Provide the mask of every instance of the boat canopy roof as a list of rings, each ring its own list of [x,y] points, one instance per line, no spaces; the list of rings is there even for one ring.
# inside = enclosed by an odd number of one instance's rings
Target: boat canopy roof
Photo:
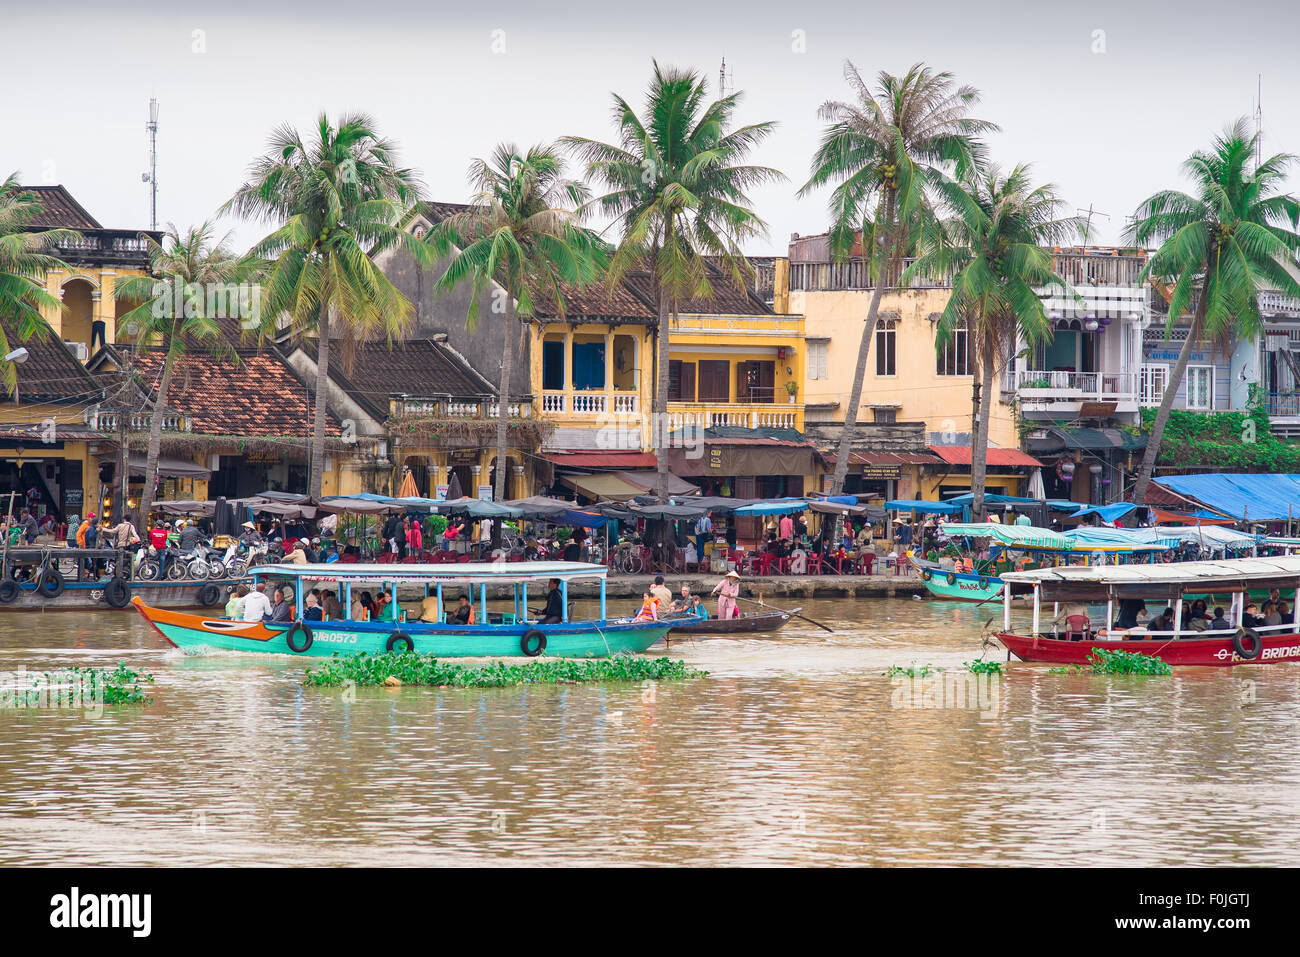
[[[263,565],[250,568],[248,574],[256,578],[285,578],[315,581],[400,583],[458,583],[505,582],[555,579],[604,578],[608,569],[602,564],[558,561],[533,562],[455,563],[419,564],[395,563],[373,564],[349,563],[307,564],[288,563]]]
[[[1039,549],[1068,551],[1074,547],[1072,541],[1064,535],[1039,527],[1023,525],[992,523],[961,523],[949,522],[939,526],[940,531],[950,537],[989,538],[1001,545],[1012,548]]]
[[[1293,587],[1300,585],[1300,556],[1273,556],[1191,562],[1088,567],[1070,566],[1003,573],[1000,577],[1006,582],[1038,585],[1043,598],[1050,600],[1125,598],[1175,598],[1187,593],[1219,592],[1224,593],[1243,591],[1254,588]]]

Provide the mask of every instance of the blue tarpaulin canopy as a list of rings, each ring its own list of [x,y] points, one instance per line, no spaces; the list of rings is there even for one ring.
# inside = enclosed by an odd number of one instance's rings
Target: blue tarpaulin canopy
[[[1114,504],[1088,507],[1074,513],[1073,518],[1080,518],[1098,514],[1104,521],[1114,521],[1139,508],[1147,508],[1131,503],[1119,502]]]
[[[759,502],[736,509],[734,514],[743,515],[765,515],[784,514],[803,511],[809,507],[806,499],[798,498],[796,499],[781,499]]]
[[[887,510],[902,511],[909,511],[915,513],[956,514],[963,512],[964,508],[961,504],[954,504],[950,502],[944,502],[920,500],[892,500],[884,502],[884,506]]]
[[[985,503],[1004,504],[1034,504],[1043,503],[1053,510],[1060,511],[1075,512],[1081,507],[1080,503],[1067,500],[1046,500],[996,494],[984,495]],[[965,493],[944,500],[945,502],[967,507],[973,503],[973,493]]]
[[[1156,483],[1179,494],[1196,500],[1213,509],[1238,519],[1256,521],[1286,520],[1300,515],[1300,474],[1209,473],[1205,474],[1160,477],[1155,479]]]

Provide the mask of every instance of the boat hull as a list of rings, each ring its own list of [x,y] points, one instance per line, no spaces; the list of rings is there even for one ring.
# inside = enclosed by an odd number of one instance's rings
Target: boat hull
[[[773,632],[784,626],[800,609],[796,608],[792,610],[763,612],[730,619],[721,619],[717,618],[703,619],[691,618],[680,624],[674,624],[671,618],[666,620],[672,626],[669,632],[673,635],[711,635]]]
[[[130,603],[119,609],[108,604],[104,597],[106,581],[67,581],[62,593],[52,598],[38,593],[31,583],[20,584],[17,596],[10,603],[0,603],[0,612],[82,610],[90,608],[109,611],[130,610]],[[223,606],[228,596],[227,588],[249,579],[199,581],[132,582],[130,596],[140,598],[152,607],[169,608],[205,608],[199,594],[208,583],[219,587],[219,599],[208,607]]]
[[[1259,656],[1253,659],[1242,659],[1235,651],[1232,638],[1234,632],[1224,632],[1213,637],[1136,639],[1108,641],[1076,641],[1002,633],[996,636],[1008,650],[1022,660],[1069,664],[1086,664],[1093,650],[1121,651],[1152,655],[1173,666],[1211,666],[1216,667],[1255,664],[1269,664],[1286,661],[1300,661],[1300,634],[1295,633],[1263,636],[1263,647]]]
[[[536,629],[546,637],[546,657],[593,658],[614,654],[643,652],[667,635],[668,622],[575,622],[547,625],[446,625],[418,622],[399,623],[339,621],[307,623],[312,637],[307,649],[298,652],[288,644],[292,623],[246,622],[150,607],[137,599],[132,604],[167,642],[186,651],[208,649],[317,658],[387,653],[389,639],[398,632],[410,638],[416,652],[445,658],[524,657],[523,636]],[[304,636],[300,630],[293,639],[301,647]]]
[[[926,589],[932,597],[945,600],[984,602],[996,598],[1003,593],[1004,583],[998,577],[949,571],[939,568],[922,568],[921,576]]]

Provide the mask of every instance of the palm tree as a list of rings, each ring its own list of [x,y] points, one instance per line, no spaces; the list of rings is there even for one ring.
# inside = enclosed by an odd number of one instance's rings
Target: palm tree
[[[441,295],[467,279],[472,290],[466,320],[471,331],[478,326],[481,295],[495,283],[508,293],[503,302],[506,327],[502,357],[496,441],[497,457],[494,491],[496,501],[505,499],[508,424],[514,347],[539,305],[550,306],[563,321],[566,287],[591,284],[602,264],[597,236],[580,226],[577,211],[587,199],[585,187],[564,177],[564,163],[554,146],[536,145],[522,153],[514,144],[499,144],[489,160],[476,159],[469,168],[474,197],[469,208],[442,221],[427,237],[434,256],[454,255],[433,291]]]
[[[295,334],[316,334],[318,342],[309,496],[321,495],[331,337],[338,337],[347,345],[383,332],[390,341],[407,327],[414,309],[374,261],[382,251],[401,245],[421,263],[429,262],[426,246],[398,225],[404,213],[418,199],[419,183],[413,171],[397,166],[394,145],[377,134],[373,121],[364,114],[343,115],[336,128],[323,113],[308,141],[290,127],[279,127],[271,136],[268,152],[250,165],[248,179],[222,208],[248,218],[267,219],[280,225],[251,249],[251,255],[271,261],[265,280],[262,307],[265,333],[274,333],[284,317]]]
[[[995,124],[970,117],[968,111],[979,102],[979,92],[970,86],[957,86],[951,74],[917,63],[900,77],[881,71],[874,91],[851,61],[846,61],[843,73],[855,97],[853,102],[825,101],[818,114],[827,124],[813,159],[811,177],[799,191],[800,197],[826,184],[837,183],[830,197],[830,243],[833,256],[846,259],[860,238],[875,283],[865,322],[832,481],[832,494],[842,493],[862,397],[865,371],[884,290],[906,255],[926,214],[929,191],[942,170],[954,170],[959,177],[969,171],[984,151],[976,136],[998,129]]]
[[[0,355],[8,354],[12,347],[8,337],[13,329],[23,341],[51,332],[41,311],[57,312],[63,307],[60,299],[45,290],[45,277],[52,269],[71,271],[71,267],[49,252],[59,244],[80,238],[77,232],[65,229],[33,230],[31,225],[43,207],[36,194],[22,189],[15,172],[0,183]],[[17,373],[13,363],[3,363],[4,384],[9,391],[16,389]]]
[[[954,329],[963,321],[968,324],[980,386],[974,401],[975,422],[971,464],[972,514],[976,522],[983,518],[989,427],[994,375],[1014,351],[1018,337],[1034,345],[1050,336],[1050,325],[1038,289],[1053,288],[1073,297],[1078,294],[1053,270],[1050,248],[1080,230],[1078,218],[1058,216],[1063,203],[1051,185],[1033,186],[1027,165],[1019,165],[1004,176],[998,165],[980,165],[959,181],[942,178],[935,182],[942,207],[950,216],[932,223],[923,233],[921,255],[900,277],[903,284],[918,274],[952,276],[952,292],[936,326],[936,349],[941,351],[952,339]]]
[[[1167,335],[1190,308],[1191,322],[1150,431],[1133,493],[1133,501],[1142,504],[1154,469],[1163,433],[1195,342],[1208,339],[1225,348],[1235,339],[1253,339],[1262,327],[1256,294],[1268,286],[1292,296],[1300,296],[1300,287],[1292,273],[1300,246],[1300,201],[1279,191],[1295,156],[1279,152],[1250,169],[1258,143],[1243,117],[1216,136],[1209,150],[1194,152],[1181,167],[1194,186],[1191,194],[1175,190],[1158,191],[1142,203],[1125,235],[1129,241],[1143,245],[1161,243],[1144,268],[1141,279],[1155,278],[1172,284],[1166,325]]]
[[[128,278],[115,287],[115,299],[136,304],[119,319],[119,328],[132,340],[130,346],[143,353],[156,341],[166,349],[157,387],[153,397],[146,457],[145,480],[137,514],[148,520],[152,506],[160,454],[162,423],[176,361],[188,346],[202,346],[216,356],[236,358],[218,319],[234,319],[231,296],[235,283],[252,274],[252,266],[232,253],[224,239],[214,243],[212,224],[205,222],[182,233],[170,223],[160,244],[146,235],[151,276]]]
[[[652,431],[657,457],[656,495],[662,502],[668,498],[667,397],[669,380],[668,342],[680,299],[712,295],[706,256],[714,257],[740,289],[753,270],[739,248],[742,240],[764,234],[767,225],[751,210],[747,189],[783,178],[775,169],[745,164],[746,157],[775,127],[770,121],[732,128],[741,93],[733,93],[708,103],[706,82],[696,71],[663,68],[655,61],[642,116],[616,93],[613,98],[613,117],[618,135],[617,145],[574,136],[562,139],[587,165],[587,173],[608,191],[591,202],[620,230],[620,243],[611,260],[606,282],[617,283],[634,267],[647,266],[654,282],[657,311],[656,362]]]

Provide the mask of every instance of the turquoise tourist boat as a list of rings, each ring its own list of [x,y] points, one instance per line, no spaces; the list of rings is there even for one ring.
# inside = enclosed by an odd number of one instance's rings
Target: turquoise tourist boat
[[[1116,555],[1168,550],[1178,544],[1177,540],[1159,534],[1156,530],[1088,529],[1059,533],[1040,527],[991,523],[947,523],[940,526],[940,531],[950,539],[987,539],[1005,552],[1021,552],[1057,562],[1075,556]],[[1003,594],[1006,583],[995,574],[955,571],[923,559],[913,558],[928,592],[937,599],[986,602]],[[1028,594],[1028,588],[1019,588],[1020,593]]]
[[[185,650],[212,649],[316,657],[410,651],[448,657],[534,657],[541,656],[586,658],[642,652],[663,638],[676,621],[645,621],[606,617],[605,565],[571,562],[516,562],[506,563],[416,564],[281,564],[255,567],[248,572],[253,581],[293,586],[297,613],[293,622],[247,621],[191,614],[153,607],[136,598],[132,604],[170,644]],[[425,598],[435,598],[435,621],[304,621],[303,593],[321,585],[337,590],[343,608],[350,609],[353,591],[389,586],[395,596],[401,587],[421,586]],[[599,619],[579,621],[569,620],[568,582],[578,579],[599,579]],[[545,625],[528,620],[529,583],[539,584],[534,597],[542,601],[548,580],[559,580],[564,620]],[[446,623],[443,598],[468,594],[476,607],[478,624]],[[499,611],[489,610],[489,597],[500,598],[504,593],[508,607]]]

